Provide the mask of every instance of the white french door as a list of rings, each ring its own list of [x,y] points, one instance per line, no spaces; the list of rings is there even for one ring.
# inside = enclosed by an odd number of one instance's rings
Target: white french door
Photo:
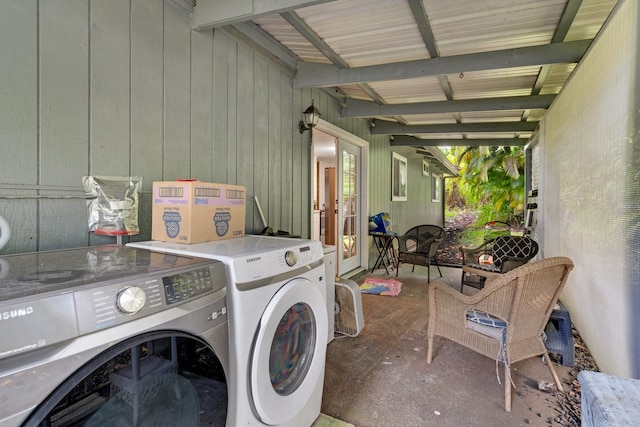
[[[361,148],[340,138],[338,143],[337,158],[338,171],[337,175],[338,195],[338,234],[336,242],[338,257],[338,274],[340,275],[358,268],[360,264],[362,246],[361,229],[363,215],[361,206],[360,185],[362,172],[361,161]]]
[[[349,273],[355,273],[368,265],[367,233],[368,227],[368,198],[367,194],[368,184],[368,171],[369,143],[362,139],[340,128],[321,119],[313,131],[314,135],[314,159],[322,159],[317,162],[316,186],[321,186],[316,198],[324,201],[327,195],[325,212],[326,216],[319,229],[325,231],[326,235],[323,240],[321,231],[315,234],[321,235],[320,240],[336,247],[336,273],[343,277],[349,277]],[[335,179],[327,181],[319,174],[326,170],[330,170],[329,176],[335,176]],[[325,150],[329,147],[331,154],[327,157]]]

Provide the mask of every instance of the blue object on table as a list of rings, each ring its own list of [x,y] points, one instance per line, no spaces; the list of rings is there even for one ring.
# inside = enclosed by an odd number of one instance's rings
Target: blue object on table
[[[369,233],[375,233],[390,234],[392,233],[390,229],[391,225],[391,219],[389,213],[382,212],[369,217]]]

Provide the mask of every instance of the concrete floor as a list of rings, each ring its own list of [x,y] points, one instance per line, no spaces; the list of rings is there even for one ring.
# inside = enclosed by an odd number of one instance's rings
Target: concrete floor
[[[365,327],[357,337],[343,337],[335,339],[328,345],[322,412],[337,419],[351,423],[357,427],[420,426],[551,426],[550,420],[557,416],[557,399],[554,394],[538,391],[538,380],[554,382],[547,367],[538,357],[512,364],[512,375],[517,388],[512,390],[512,411],[508,414],[504,409],[504,390],[497,380],[495,360],[483,356],[441,337],[436,337],[433,361],[431,365],[426,364],[427,341],[428,301],[426,268],[417,266],[413,274],[410,266],[401,266],[398,279],[403,285],[398,297],[362,294]],[[438,278],[436,267],[431,267],[431,281],[439,280],[459,290],[460,268],[442,268],[444,278]],[[568,383],[575,378],[572,368],[556,365],[556,369],[563,382]],[[395,270],[388,277],[383,269],[367,275],[395,279]],[[477,292],[473,289],[465,287],[465,294]],[[355,279],[360,284],[365,276]]]

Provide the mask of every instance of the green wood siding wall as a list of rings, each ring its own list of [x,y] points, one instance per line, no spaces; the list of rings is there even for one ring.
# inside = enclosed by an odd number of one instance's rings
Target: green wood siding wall
[[[117,0],[106,2],[75,0],[48,2],[0,0],[0,165],[0,213],[12,227],[12,238],[2,254],[111,243],[116,239],[88,234],[82,175],[143,176],[143,186],[139,219],[142,233],[134,240],[148,240],[151,232],[151,182],[189,178],[247,186],[246,233],[257,233],[263,228],[252,197],[258,196],[269,225],[306,237],[310,236],[311,195],[310,132],[299,135],[297,124],[312,98],[322,113],[322,118],[370,142],[370,213],[389,210],[400,232],[434,213],[424,209],[431,202],[428,188],[413,189],[413,185],[427,180],[414,179],[412,168],[422,168],[414,149],[397,150],[410,159],[410,201],[391,203],[390,190],[391,162],[388,136],[371,135],[366,120],[340,118],[340,101],[323,90],[293,90],[293,70],[286,69],[255,48],[240,42],[226,31],[191,31],[189,13],[171,0]]]

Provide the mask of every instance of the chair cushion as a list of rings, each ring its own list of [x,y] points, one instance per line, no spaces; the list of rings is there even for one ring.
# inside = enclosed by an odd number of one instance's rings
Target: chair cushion
[[[467,328],[500,342],[500,350],[496,357],[496,370],[498,367],[498,363],[502,362],[509,368],[509,363],[506,343],[507,323],[504,321],[481,310],[475,309],[469,309],[466,313],[467,320],[466,324]],[[499,377],[498,378],[498,382],[500,382]]]
[[[467,311],[466,315],[468,320],[484,325],[499,328],[503,328],[507,326],[506,322],[483,311],[474,308]]]
[[[535,242],[527,237],[509,236],[499,236],[494,239],[493,244],[492,252],[494,259],[494,264],[500,267],[506,257],[528,258],[532,257]]]
[[[475,309],[471,309],[466,312],[467,322],[467,327],[477,332],[500,341],[502,341],[504,337],[503,331],[505,330],[507,325],[506,322],[481,310]]]

